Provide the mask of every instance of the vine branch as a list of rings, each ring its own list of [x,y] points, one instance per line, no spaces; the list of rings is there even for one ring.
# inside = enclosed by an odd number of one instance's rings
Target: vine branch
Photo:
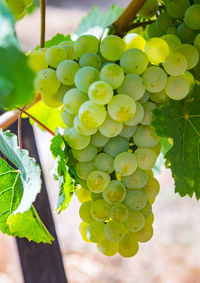
[[[40,42],[40,48],[43,48],[45,43],[45,28],[46,24],[45,26],[46,18],[46,0],[40,0],[40,8],[41,14],[40,12],[41,16],[41,27]]]

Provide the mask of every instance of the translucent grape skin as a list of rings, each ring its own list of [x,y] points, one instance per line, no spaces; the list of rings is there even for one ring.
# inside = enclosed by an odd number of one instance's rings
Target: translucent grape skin
[[[72,149],[82,150],[83,149],[88,146],[88,145],[90,141],[90,137],[88,136],[81,135],[81,134],[77,132],[74,128],[70,128],[72,129],[66,129],[64,132],[64,138]]]
[[[75,159],[76,159],[80,162],[87,162],[92,161],[95,157],[97,153],[97,148],[94,146],[90,144],[87,147],[82,150],[78,150],[72,149],[72,153]]]
[[[139,231],[144,227],[145,223],[145,219],[142,213],[137,211],[130,211],[127,219],[124,224],[130,232],[135,232]]]
[[[125,205],[131,210],[138,211],[142,210],[145,206],[147,201],[146,195],[145,195],[144,191],[140,190],[127,190],[126,196],[124,202]]]
[[[117,204],[123,201],[125,197],[126,193],[126,189],[123,183],[119,181],[115,180],[112,180],[107,187],[103,192],[103,194],[102,194],[105,201],[111,204]]]
[[[116,205],[112,206],[111,212],[111,216],[112,220],[120,222],[124,222],[126,221],[129,214],[129,210],[128,209],[123,203],[118,203],[120,204],[114,204]]]
[[[60,85],[60,83],[56,76],[56,72],[54,70],[47,68],[42,70],[38,73],[34,82],[35,89],[41,94],[53,95],[59,89]]]
[[[108,114],[105,120],[101,126],[100,125],[99,130],[103,136],[104,135],[106,137],[114,137],[118,135],[122,131],[123,125],[121,122],[118,122],[109,117],[109,115]]]
[[[91,143],[96,147],[104,147],[107,143],[109,139],[110,138],[103,136],[99,131],[97,132],[93,135],[91,139]]]
[[[97,53],[98,49],[98,40],[95,36],[91,35],[82,35],[75,41],[74,48],[75,52],[78,58],[79,57],[83,56],[86,53]]]
[[[135,114],[132,119],[129,120],[125,122],[125,125],[132,126],[133,126],[137,125],[143,121],[144,117],[144,109],[140,102],[136,101],[136,110]]]
[[[122,181],[128,189],[140,189],[144,187],[147,183],[148,179],[148,175],[147,175],[146,171],[142,170],[138,168],[137,169],[133,174],[128,176],[124,176],[122,177]]]
[[[170,76],[167,81],[166,87],[165,89],[167,96],[174,100],[180,100],[184,98],[188,95],[190,87],[188,81],[184,78],[180,76],[173,77],[175,76]]]
[[[132,233],[128,233],[128,235],[127,233],[121,242],[120,240],[119,247],[119,254],[124,257],[128,257],[126,258],[132,257],[138,253],[139,247],[138,243],[135,239],[131,234]]]
[[[57,67],[59,64],[60,63],[66,59],[67,59],[67,54],[66,52],[62,47],[58,46],[53,46],[49,48],[48,49],[45,54],[45,57],[48,64],[49,65],[54,68],[58,68]]]
[[[110,216],[111,208],[112,206],[105,201],[106,200],[100,199],[93,202],[91,206],[91,214],[95,221],[103,222],[107,220]]]
[[[98,248],[101,253],[107,256],[114,256],[118,251],[119,247],[119,243],[118,242],[114,242],[107,240],[109,239],[104,239],[103,241],[98,244]]]
[[[146,42],[144,38],[140,35],[136,33],[129,33],[125,35],[123,39],[125,43],[125,47],[127,51],[127,49],[135,48],[139,49],[143,51],[144,49],[145,44]]]
[[[140,125],[137,129],[135,134],[134,136],[134,140],[135,144],[139,147],[153,147],[157,145],[159,141],[159,139],[156,135],[155,133],[155,129],[153,127],[149,126]]]
[[[152,226],[146,223],[145,224],[144,226],[140,231],[132,233],[132,235],[135,239],[135,240],[143,243],[148,241],[152,238],[153,234],[153,230]]]
[[[86,181],[89,174],[95,169],[93,160],[88,162],[78,162],[76,165],[76,172],[79,178],[80,178]]]
[[[130,152],[122,152],[115,157],[114,162],[114,167],[116,172],[122,176],[128,176],[134,173],[137,167],[137,160],[134,154]]]
[[[97,81],[93,83],[92,83],[89,88],[88,91],[88,95],[91,101],[97,104],[104,105],[109,103],[113,96],[113,90],[111,86],[107,83],[103,81]]]
[[[84,222],[81,222],[79,226],[79,231],[81,235],[83,240],[90,243],[91,241],[87,238],[86,234],[86,230],[89,224]]]
[[[108,154],[113,157],[117,156],[120,153],[128,150],[129,146],[129,143],[127,139],[118,136],[113,138],[112,139],[111,137],[107,143],[104,148],[104,152]]]
[[[95,193],[99,193],[104,191],[108,186],[110,182],[110,176],[105,172],[98,170],[94,170],[88,175],[87,180],[87,185],[90,190],[91,191]]]
[[[83,67],[76,72],[75,79],[74,79],[76,87],[82,92],[87,94],[88,92],[89,86],[94,82],[99,80],[99,72],[96,68],[89,66],[85,66],[87,67]]]
[[[105,37],[102,41],[100,45],[100,51],[103,57],[110,61],[114,61],[119,60],[121,56],[125,49],[125,44],[123,40],[119,37],[114,35],[110,35],[110,36]]]
[[[139,168],[145,170],[149,170],[153,168],[155,166],[156,162],[157,156],[153,149],[149,148],[145,148],[141,147],[139,148],[137,148],[135,152],[136,157],[138,166]]]
[[[119,65],[113,63],[109,63],[103,67],[102,68],[100,72],[100,78],[101,80],[106,82],[114,89],[116,89],[120,87],[123,82],[124,78],[124,73],[122,69]]]
[[[200,5],[198,4],[196,4],[191,6],[186,10],[185,15],[185,16],[184,20],[188,27],[189,27],[194,30],[199,30],[200,28]]]
[[[92,201],[90,200],[91,201],[87,201],[83,203],[80,207],[79,211],[79,215],[82,220],[87,223],[92,223],[94,220],[91,215],[91,212],[90,212]]]
[[[74,114],[78,114],[78,111],[81,105],[87,100],[87,96],[79,91],[77,88],[73,88],[69,90],[68,90],[64,96],[63,99],[63,104],[66,110],[70,113],[76,115]]]
[[[124,238],[126,233],[126,229],[124,225],[121,223],[116,221],[110,220],[105,226],[105,234],[107,239],[114,242],[119,242]]]
[[[147,56],[149,60],[152,64],[158,64],[164,61],[169,54],[169,49],[168,45],[165,40],[161,39],[163,38],[159,38],[153,37],[155,38],[152,38],[146,42],[145,47],[144,49]]]
[[[80,67],[90,66],[95,68],[99,70],[101,67],[101,61],[100,57],[96,54],[92,53],[86,53],[80,58],[79,65],[80,63]]]
[[[105,153],[100,153],[95,157],[94,162],[95,168],[98,170],[103,171],[109,174],[113,172],[114,170],[114,162],[113,158],[109,155]]]
[[[72,85],[74,84],[74,80],[76,72],[80,69],[80,67],[78,63],[72,60],[63,60],[58,66],[56,72],[57,78],[58,76],[59,81],[65,85]]]
[[[167,74],[159,67],[155,66],[151,66],[144,72],[142,76],[144,81],[145,86],[147,90],[153,93],[159,92],[163,90],[164,89],[167,82]]]
[[[183,74],[187,69],[188,64],[186,59],[183,54],[177,53],[173,53],[168,56],[163,64],[165,70],[169,75],[176,76]]]
[[[82,187],[80,187],[77,193],[77,197],[80,202],[83,203],[87,201],[91,200],[91,194],[89,190]]]
[[[86,234],[88,239],[92,242],[93,242],[97,243],[102,241],[105,237],[104,228],[105,224],[100,222],[95,221],[95,222],[92,223],[88,225],[88,226],[86,230]]]

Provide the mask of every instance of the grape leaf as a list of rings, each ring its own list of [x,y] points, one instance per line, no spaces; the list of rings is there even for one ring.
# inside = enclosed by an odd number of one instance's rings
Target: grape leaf
[[[20,171],[15,169],[8,165],[6,161],[0,158],[0,213],[0,230],[5,233],[11,236],[26,237],[30,241],[32,240],[36,242],[50,243],[54,240],[43,224],[33,206],[27,211],[21,214],[21,213],[13,214],[19,205],[23,195],[23,185],[20,178]]]
[[[77,31],[75,33],[76,36],[80,36],[82,34],[92,34],[99,38],[101,37],[103,33],[105,28],[118,18],[121,13],[123,12],[123,8],[113,4],[108,10],[102,13],[101,12],[99,8],[100,7],[94,6],[92,9],[87,16],[88,17],[83,18],[81,22],[78,27]]]
[[[63,41],[71,41],[71,36],[69,35],[64,36],[63,34],[57,34],[49,40],[47,41],[45,41],[45,47],[48,48],[52,46],[53,46],[57,45]],[[36,50],[40,49],[40,48],[39,44],[35,49]]]
[[[15,106],[19,106],[24,105],[32,101],[34,97],[33,94],[33,81],[35,76],[33,72],[30,68],[28,64],[28,60],[26,56],[22,52],[19,45],[18,41],[16,37],[14,26],[15,21],[10,11],[4,4],[2,0],[0,0],[0,25],[1,29],[0,38],[0,92],[0,107],[3,108],[3,107],[10,108]]]
[[[77,176],[75,171],[74,168],[69,168],[68,169],[67,164],[69,157],[69,147],[60,133],[59,133],[52,139],[50,148],[54,157],[57,161],[57,177],[59,181],[59,194],[56,212],[59,214],[59,213],[67,208],[75,190],[76,190]]]
[[[175,192],[178,192],[182,196],[189,195],[191,198],[194,192],[198,200],[200,197],[200,86],[196,85],[190,95],[184,100],[176,101],[171,99],[168,106],[161,107],[154,110],[154,119],[152,124],[155,128],[156,132],[159,136],[173,139],[173,147],[165,154],[166,162],[165,161],[166,166],[170,168],[175,182]]]

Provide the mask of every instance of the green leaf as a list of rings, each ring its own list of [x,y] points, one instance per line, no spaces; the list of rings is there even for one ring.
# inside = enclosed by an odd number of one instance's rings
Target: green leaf
[[[154,110],[154,119],[152,123],[156,130],[156,133],[161,137],[171,138],[173,141],[173,147],[165,154],[166,162],[166,166],[171,169],[175,184],[175,192],[178,192],[182,196],[189,195],[191,198],[194,192],[198,200],[200,197],[200,86],[196,85],[189,97],[184,100],[179,101],[171,100],[169,105]]]
[[[20,178],[22,182],[23,186],[23,195],[19,205],[14,212],[15,214],[19,212],[22,213],[30,209],[31,205],[35,200],[37,195],[41,190],[41,181],[40,174],[41,174],[39,165],[35,161],[35,160],[28,155],[28,151],[20,149],[17,142],[17,137],[9,131],[3,132],[0,128],[0,150],[7,158],[10,162],[16,166],[16,168],[20,170]]]
[[[0,25],[1,29],[0,36],[0,92],[0,107],[12,108],[11,107],[24,105],[32,101],[34,97],[33,94],[33,86],[34,74],[28,65],[28,60],[26,56],[21,52],[18,41],[15,34],[14,23],[14,19],[10,11],[4,4],[2,0],[0,0]]]
[[[59,181],[59,194],[56,212],[59,214],[59,213],[67,208],[71,199],[76,188],[77,176],[75,175],[74,168],[69,168],[68,169],[67,164],[69,157],[69,149],[70,149],[64,139],[60,133],[59,133],[52,139],[50,148],[54,157],[57,161],[57,177]]]
[[[49,40],[47,41],[45,41],[45,47],[47,48],[57,45],[63,41],[71,41],[71,36],[69,35],[64,36],[63,34],[57,34]],[[40,47],[39,45],[35,48],[36,50],[40,49]]]
[[[99,38],[103,35],[104,29],[119,17],[119,15],[123,12],[123,8],[113,4],[108,10],[102,13],[101,14],[100,8],[96,6],[92,8],[87,17],[83,18],[83,19],[79,25],[75,35],[79,36],[82,34],[92,34],[98,37]]]

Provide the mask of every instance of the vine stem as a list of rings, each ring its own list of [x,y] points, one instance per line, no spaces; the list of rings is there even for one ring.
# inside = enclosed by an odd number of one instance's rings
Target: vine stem
[[[45,25],[46,19],[46,0],[40,0],[40,8],[41,14],[40,12],[41,16],[41,27],[40,42],[40,48],[43,48],[45,43],[45,31],[46,23]]]
[[[130,28],[128,27],[136,16],[138,12],[144,4],[147,1],[145,0],[132,0],[125,10],[124,11],[115,22],[113,22],[112,26],[114,26],[115,30],[115,34],[120,36],[121,35]]]
[[[29,113],[24,110],[25,109],[18,108],[17,109],[26,115],[37,123],[48,132],[52,135],[55,136],[55,133],[52,131],[41,122]]]

